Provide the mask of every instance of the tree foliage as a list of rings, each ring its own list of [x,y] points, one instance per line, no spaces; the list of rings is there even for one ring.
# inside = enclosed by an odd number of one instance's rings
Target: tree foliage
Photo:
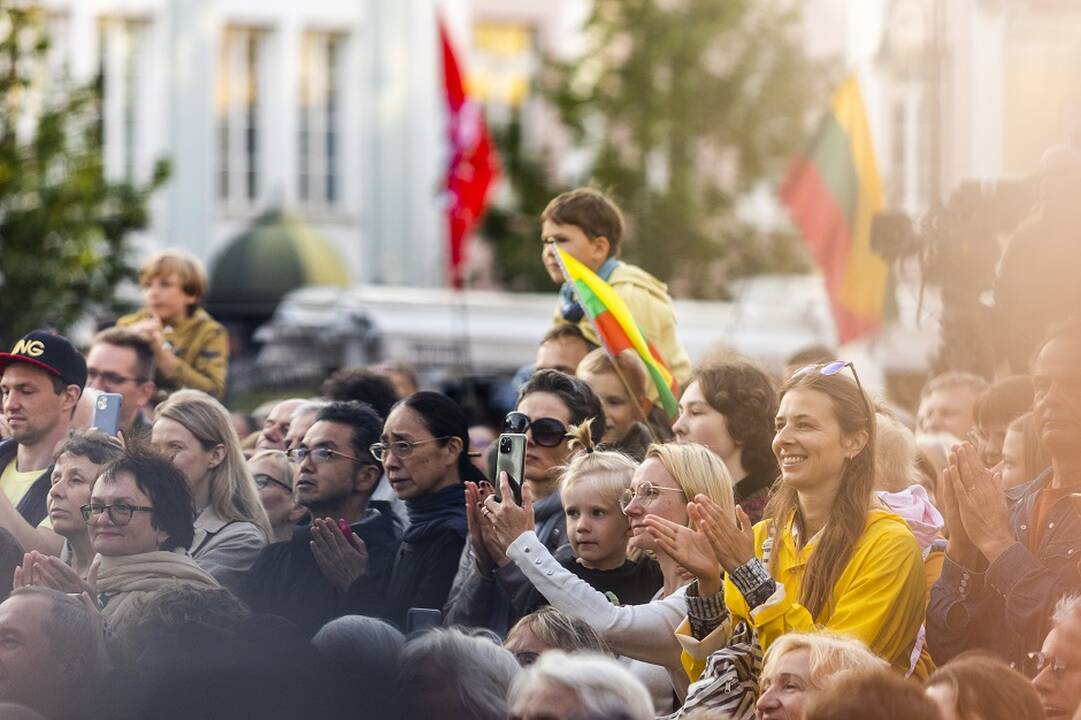
[[[764,179],[777,179],[805,140],[807,109],[817,109],[829,88],[824,72],[805,57],[801,47],[798,3],[772,0],[596,0],[585,30],[588,46],[580,59],[566,63],[548,61],[541,83],[576,142],[591,150],[593,159],[590,175],[581,179],[610,193],[625,211],[629,228],[623,256],[673,284],[676,294],[723,298],[726,279],[757,272],[802,271],[808,263],[797,238],[790,235],[764,237],[736,218],[736,201]],[[519,179],[508,171],[511,185]],[[532,236],[538,232],[534,215]]]
[[[65,330],[87,312],[114,310],[116,285],[135,275],[128,259],[130,233],[148,225],[147,202],[150,194],[164,183],[169,166],[162,160],[146,184],[107,181],[104,171],[100,81],[79,87],[62,78],[46,77],[48,43],[38,9],[25,4],[0,0],[0,309],[0,339],[5,347],[35,326]]]

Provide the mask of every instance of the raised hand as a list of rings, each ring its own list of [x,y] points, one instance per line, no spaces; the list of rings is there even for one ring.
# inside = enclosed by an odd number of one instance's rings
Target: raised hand
[[[646,515],[644,520],[646,530],[660,549],[698,579],[700,596],[710,596],[721,590],[721,568],[708,539],[702,532],[694,530],[656,515]]]
[[[962,523],[969,537],[989,564],[1015,542],[1009,520],[1007,500],[1000,481],[983,465],[975,448],[969,443],[965,442],[953,448],[950,455],[950,469],[956,468],[957,475],[952,486]]]
[[[936,495],[943,516],[948,537],[947,556],[956,563],[969,570],[980,571],[985,563],[984,558],[966,530],[963,522],[956,489],[961,483],[957,465],[948,464],[942,471],[940,486]]]
[[[364,543],[354,531],[350,530],[347,535],[343,533],[331,518],[313,520],[311,532],[313,538],[310,544],[311,550],[322,573],[335,587],[344,593],[359,578],[367,574],[368,568],[368,553]]]
[[[484,500],[482,514],[489,524],[489,532],[495,546],[505,554],[510,545],[524,533],[534,529],[535,524],[531,493],[527,486],[523,485],[521,507],[515,502],[507,473],[500,472],[501,501],[497,501],[493,495]]]
[[[693,503],[688,504],[689,515],[708,539],[715,555],[722,568],[730,573],[755,557],[753,528],[751,522],[742,509],[736,506],[735,510],[736,518],[724,512],[719,505],[704,494],[697,494]]]
[[[484,535],[487,523],[481,516],[481,510],[482,496],[477,483],[466,481],[465,486],[465,499],[469,539],[476,563],[481,571],[487,573],[494,567],[494,560],[488,550]]]
[[[44,555],[36,550],[24,555],[22,567],[16,568],[13,578],[13,587],[37,586],[48,587],[62,592],[76,594],[86,592],[96,597],[96,581],[98,569],[100,565],[100,557],[96,558],[89,568],[87,577],[83,578],[73,569],[57,557]]]

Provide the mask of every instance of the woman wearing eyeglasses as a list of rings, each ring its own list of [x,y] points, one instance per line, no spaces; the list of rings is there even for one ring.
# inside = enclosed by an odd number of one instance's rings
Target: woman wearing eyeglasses
[[[685,526],[691,522],[687,508],[688,500],[697,496],[707,497],[730,514],[735,510],[730,478],[720,457],[697,444],[651,445],[620,503],[629,522],[632,547],[654,553],[661,570],[663,585],[651,602],[643,605],[615,606],[610,599],[560,565],[530,529],[531,504],[527,496],[522,506],[485,500],[485,514],[496,539],[519,569],[554,607],[591,625],[616,653],[640,662],[660,666],[668,672],[673,692],[680,701],[686,696],[689,680],[681,664],[681,647],[674,632],[685,616],[687,579],[670,551],[660,546],[647,530],[647,518],[659,517],[676,526]]]
[[[290,540],[297,524],[307,513],[306,509],[295,501],[293,494],[293,472],[286,453],[280,450],[262,450],[257,452],[246,462],[259,493],[259,498],[266,513],[272,529],[272,543]]]
[[[138,599],[160,588],[182,584],[215,587],[219,584],[188,556],[187,550],[194,533],[194,511],[191,494],[180,471],[163,457],[148,453],[128,453],[109,466],[94,484],[89,501],[81,510],[86,519],[93,549],[101,558],[96,573],[92,570],[86,582],[96,593],[107,625],[114,630],[141,611]]]
[[[373,456],[382,462],[386,479],[398,497],[405,502],[410,522],[397,553],[387,592],[388,618],[404,629],[409,608],[442,609],[458,567],[458,562],[468,534],[463,480],[480,481],[484,477],[473,465],[469,457],[468,422],[464,412],[453,400],[437,392],[420,391],[398,402],[389,413],[379,442],[370,447]]]
[[[688,593],[689,629],[684,638],[692,680],[697,677],[708,654],[724,645],[737,621],[745,621],[757,634],[764,650],[786,632],[826,629],[858,638],[902,674],[909,670],[910,656],[924,617],[925,580],[920,548],[904,520],[877,502],[873,496],[876,423],[871,403],[857,383],[840,374],[850,364],[835,362],[799,370],[781,389],[773,448],[781,467],[781,485],[766,510],[766,518],[750,531],[749,522],[739,529],[726,512],[714,510],[708,501],[697,497],[690,510],[698,528],[693,529],[652,522],[650,529],[659,545],[698,576],[697,582]]]
[[[721,457],[734,481],[735,501],[754,523],[760,520],[772,487],[779,474],[778,464],[771,447],[777,403],[774,384],[764,372],[748,362],[735,361],[708,364],[696,370],[680,399],[678,416],[672,427],[677,442],[694,442],[706,446]]]
[[[534,500],[534,530],[539,541],[552,552],[567,542],[565,521],[557,485],[563,468],[572,456],[568,433],[569,426],[589,422],[594,438],[602,438],[605,420],[600,401],[585,382],[556,370],[542,370],[534,373],[521,389],[515,411],[506,416],[504,432],[525,433],[527,439],[523,485],[529,488]],[[510,600],[529,588],[529,582],[494,542],[484,523],[469,522],[469,543],[462,555],[444,612],[445,623],[488,628],[503,636],[523,614]],[[476,508],[491,487],[466,483],[466,502]]]
[[[190,548],[191,556],[223,585],[235,591],[271,536],[271,526],[244,458],[239,441],[227,411],[219,402],[200,390],[175,391],[157,410],[152,432],[153,445],[180,469],[187,481],[196,506],[195,534]]]

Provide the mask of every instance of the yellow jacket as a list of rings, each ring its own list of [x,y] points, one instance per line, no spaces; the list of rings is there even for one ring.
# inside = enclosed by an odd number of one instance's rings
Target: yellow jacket
[[[175,369],[170,377],[164,377],[159,369],[156,374],[158,387],[170,392],[182,388],[191,388],[201,390],[219,399],[224,396],[229,356],[229,341],[227,330],[202,308],[197,308],[193,314],[175,325],[166,327],[164,335],[166,341],[171,344],[178,361]],[[145,308],[137,312],[120,318],[116,325],[122,327],[153,317]]]
[[[783,533],[773,541],[771,552],[778,554],[776,570],[770,569],[778,587],[772,597],[752,611],[731,579],[725,579],[725,603],[733,618],[700,642],[688,637],[680,638],[685,648],[684,663],[693,682],[700,674],[708,653],[723,646],[732,627],[743,619],[756,630],[764,652],[781,635],[791,632],[825,629],[857,638],[901,673],[909,671],[913,648],[925,615],[925,569],[919,546],[904,520],[894,513],[879,508],[868,511],[866,527],[819,617],[815,618],[799,602],[804,570],[817,544],[814,540],[797,552],[789,521]],[[765,562],[763,545],[768,535],[769,520],[758,523],[754,528],[756,555]],[[676,633],[689,637],[689,625],[685,622]]]
[[[639,267],[621,261],[607,281],[627,305],[647,341],[652,342],[681,387],[685,385],[691,373],[691,363],[678,338],[674,310],[666,285]],[[578,324],[586,338],[595,344],[599,344],[599,340],[588,318],[583,318]],[[564,322],[558,305],[553,316],[556,325]],[[650,398],[656,401],[659,397],[651,382],[648,387]]]

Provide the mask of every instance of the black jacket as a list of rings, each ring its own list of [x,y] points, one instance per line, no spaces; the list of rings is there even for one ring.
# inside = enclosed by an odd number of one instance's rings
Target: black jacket
[[[240,596],[255,612],[279,615],[294,622],[310,635],[314,635],[327,621],[349,614],[384,616],[386,612],[386,591],[400,540],[400,534],[393,520],[393,513],[388,503],[373,500],[368,506],[373,513],[350,527],[366,544],[369,558],[367,574],[357,579],[345,593],[339,591],[324,576],[310,550],[310,526],[297,527],[291,540],[270,544],[260,553],[241,586]]]
[[[53,465],[49,465],[29,488],[17,504],[16,508],[26,521],[33,527],[37,527],[47,516],[47,498],[51,483]],[[0,473],[10,463],[15,461],[18,445],[17,441],[10,438],[0,442]]]
[[[387,619],[398,625],[405,632],[407,611],[412,607],[442,610],[458,569],[459,559],[466,540],[455,531],[449,528],[434,533],[428,537],[416,542],[402,542],[398,550],[393,573],[387,591]]]
[[[627,560],[621,567],[610,570],[601,570],[589,569],[578,563],[570,544],[561,547],[554,553],[554,557],[562,566],[600,592],[604,593],[617,605],[639,605],[651,602],[663,583],[663,577],[658,564],[650,558],[646,557],[639,561]],[[523,616],[549,604],[547,599],[533,587],[521,610]]]

